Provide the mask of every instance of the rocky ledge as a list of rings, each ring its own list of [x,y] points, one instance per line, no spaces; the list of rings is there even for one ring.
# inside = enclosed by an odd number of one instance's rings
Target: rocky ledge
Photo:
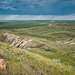
[[[1,34],[0,37],[0,41],[3,42],[4,42],[11,45],[15,47],[24,49],[27,48],[36,47],[37,43],[36,43],[35,39],[29,38],[22,38],[13,34],[5,33],[3,34]]]

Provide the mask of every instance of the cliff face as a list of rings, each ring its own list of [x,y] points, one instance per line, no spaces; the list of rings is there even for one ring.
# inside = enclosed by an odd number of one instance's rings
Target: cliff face
[[[3,42],[4,42],[18,48],[24,48],[22,49],[33,47],[37,46],[36,45],[35,39],[29,38],[20,38],[20,37],[13,34],[5,33],[3,34],[1,34],[0,37],[0,41]]]

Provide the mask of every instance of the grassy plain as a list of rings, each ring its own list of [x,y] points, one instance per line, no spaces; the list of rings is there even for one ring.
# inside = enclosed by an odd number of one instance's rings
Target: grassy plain
[[[24,50],[23,50],[16,48],[13,47],[8,45],[1,42],[0,45],[0,57],[4,59],[6,63],[7,69],[8,74],[11,75],[75,75],[75,22],[69,21],[38,21],[11,21],[9,22],[0,22],[0,34],[6,33],[4,32],[12,33],[21,37],[26,37],[35,38],[36,40],[39,44],[40,45],[35,48],[32,48]]]

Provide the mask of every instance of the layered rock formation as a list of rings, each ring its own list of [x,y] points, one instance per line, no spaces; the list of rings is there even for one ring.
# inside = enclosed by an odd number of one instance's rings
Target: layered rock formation
[[[36,47],[37,43],[36,44],[35,39],[29,38],[21,38],[13,34],[5,33],[3,34],[1,34],[0,37],[0,41],[3,42],[4,42],[18,48],[25,48],[23,49],[27,48]]]

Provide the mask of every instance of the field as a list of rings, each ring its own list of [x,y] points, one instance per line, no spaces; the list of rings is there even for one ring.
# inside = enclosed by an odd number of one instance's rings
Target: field
[[[3,42],[0,42],[0,58],[2,58],[4,59],[6,63],[6,67],[7,69],[8,75],[75,75],[75,22],[73,21],[10,21],[6,22],[0,22],[0,34],[2,34],[6,33],[6,32],[10,34],[14,34],[20,37],[21,38],[31,38],[35,39],[38,44],[36,47],[23,49],[17,48],[15,48],[15,47]],[[1,70],[0,73],[1,74],[5,75],[4,74]],[[0,39],[2,39],[1,37]]]

